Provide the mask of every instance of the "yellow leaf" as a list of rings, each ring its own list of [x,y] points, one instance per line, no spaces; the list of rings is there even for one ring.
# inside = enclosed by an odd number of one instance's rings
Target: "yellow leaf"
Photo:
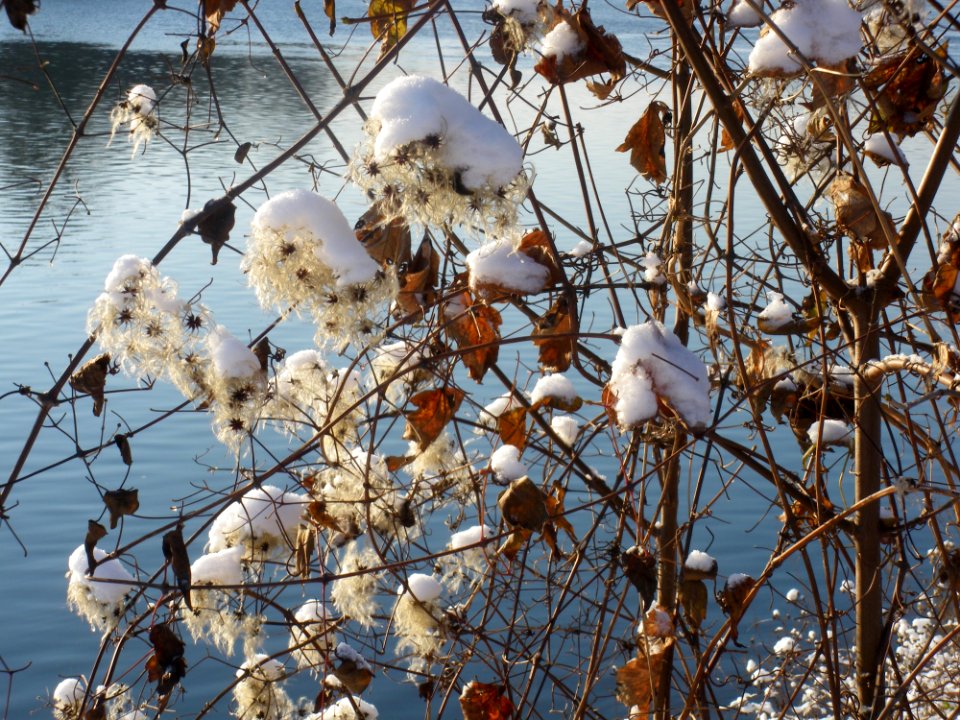
[[[381,44],[380,57],[384,55],[406,34],[407,26],[407,15],[413,5],[412,0],[371,0],[368,10],[371,32],[374,38],[380,40]]]

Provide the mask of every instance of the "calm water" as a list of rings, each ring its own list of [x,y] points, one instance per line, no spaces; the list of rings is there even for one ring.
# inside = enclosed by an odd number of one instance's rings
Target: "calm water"
[[[189,14],[171,10],[159,13],[125,59],[32,240],[36,247],[62,234],[60,246],[42,251],[0,287],[0,393],[22,385],[45,389],[51,382],[47,362],[56,374],[83,340],[86,313],[115,257],[128,252],[150,257],[170,237],[184,208],[197,208],[249,172],[233,161],[235,145],[214,134],[208,118],[209,89],[196,73],[198,87],[169,86],[170,70],[179,63],[179,45],[196,23]],[[113,488],[128,471],[110,451],[91,468],[75,460],[23,482],[13,494],[12,524],[30,554],[24,558],[8,529],[0,532],[0,655],[11,668],[31,662],[30,670],[15,676],[9,718],[45,717],[44,700],[61,677],[87,672],[99,639],[65,607],[66,556],[82,541],[86,518],[99,516],[102,504],[88,477]],[[0,239],[8,248],[17,245],[69,138],[69,124],[37,71],[31,47],[0,22],[0,73],[15,79],[0,79]],[[220,41],[212,68],[223,113],[235,138],[254,143],[250,158],[260,167],[309,127],[312,116],[282,75],[268,50],[240,29]],[[144,0],[86,1],[46,0],[32,23],[46,67],[72,117],[79,119],[120,44],[150,4]],[[188,413],[137,438],[128,485],[139,489],[144,516],[127,521],[129,538],[151,528],[215,466],[230,466],[213,441],[206,415]],[[210,267],[208,247],[189,238],[163,263],[162,272],[177,279],[185,297],[204,287],[203,300],[238,337],[257,332],[273,319],[258,308],[239,270],[239,256],[224,250],[219,265]],[[185,163],[175,147],[157,139],[135,160],[122,136],[107,148],[109,108],[128,86],[141,82],[168,89],[161,106],[161,120],[181,124],[188,91],[197,93],[190,144],[205,146],[189,154],[191,185],[187,187]],[[766,504],[754,492],[739,492],[702,542],[721,561],[721,572],[757,572],[780,527],[772,516],[762,521]],[[321,112],[337,103],[341,93],[286,3],[263,3],[262,18]],[[270,192],[312,185],[308,164],[327,165],[333,173],[319,173],[319,192],[337,196],[350,219],[362,213],[362,198],[337,177],[343,163],[323,136],[304,151],[302,162],[290,162],[269,179]],[[81,446],[88,447],[119,425],[137,426],[181,400],[173,390],[158,386],[149,394],[113,395],[101,426],[82,415]],[[578,223],[584,223],[568,157],[549,148],[533,156],[536,192]],[[13,395],[0,401],[0,453],[5,475],[21,447],[36,410],[29,399]],[[585,142],[599,153],[618,143],[647,100],[636,98],[591,116]],[[624,157],[596,169],[598,188],[612,217],[629,212],[623,189],[633,177]],[[617,32],[628,51],[641,56],[660,39],[643,34],[648,28],[600,4],[594,16]],[[403,71],[438,74],[432,37],[416,40],[370,92]],[[28,474],[75,452],[70,438],[55,429],[46,429],[24,470]],[[210,660],[187,677],[188,695],[178,707],[185,713],[223,681],[223,667]],[[375,682],[368,694],[386,718],[421,717],[420,704],[388,705],[396,685]],[[289,351],[309,346],[313,332],[302,323],[289,323],[270,336]],[[333,128],[349,151],[359,139],[360,123],[355,114],[344,113]],[[240,204],[233,244],[240,246],[253,209]],[[514,102],[510,119],[521,129],[531,122],[530,110]],[[530,351],[512,345],[500,358],[510,366],[513,353],[532,366]],[[580,88],[570,90],[573,106],[593,106],[595,101]],[[483,26],[477,14],[464,15],[468,37],[477,36]],[[337,64],[346,69],[356,64],[360,51],[350,46]],[[600,330],[611,327],[610,314],[598,303],[595,321]],[[338,15],[363,15],[360,4],[340,2]],[[578,238],[558,227],[558,246],[572,248]],[[303,4],[322,32],[320,2]],[[445,24],[440,22],[442,47],[457,47]],[[73,418],[64,410],[52,418],[72,429]],[[265,196],[255,189],[244,196],[254,206]],[[632,236],[632,230],[613,224],[619,240]],[[350,28],[341,26],[332,43],[343,43]],[[147,568],[159,565],[158,557],[140,559]],[[182,133],[170,133],[170,143],[183,143]],[[781,452],[797,454],[788,442]]]

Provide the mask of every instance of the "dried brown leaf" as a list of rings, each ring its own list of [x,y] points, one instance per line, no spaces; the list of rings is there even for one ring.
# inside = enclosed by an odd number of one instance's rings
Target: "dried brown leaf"
[[[105,400],[105,386],[111,359],[109,353],[103,353],[88,361],[70,377],[69,383],[75,391],[88,394],[94,400],[93,413],[97,418],[101,415]]]
[[[354,228],[357,239],[372,258],[384,266],[400,267],[410,263],[412,259],[412,245],[410,228],[401,217],[386,219],[379,204],[375,202],[358,220]]]
[[[942,60],[947,57],[947,45],[942,45],[934,50],[933,57],[916,47],[905,53],[882,60],[863,80],[863,87],[875,93],[875,101],[869,125],[869,132],[878,133],[884,130],[893,133],[912,136],[927,128],[933,119],[938,105],[947,92],[948,78],[944,73]]]
[[[10,24],[16,29],[25,32],[27,23],[27,17],[35,12],[38,6],[36,0],[5,0],[4,5]]]
[[[230,201],[225,202],[215,199],[211,199],[204,205],[204,212],[212,211],[206,217],[198,222],[197,229],[203,242],[210,245],[212,256],[211,265],[216,265],[221,248],[228,242],[230,232],[233,228],[235,223],[236,206]]]
[[[133,488],[127,489],[122,488],[105,492],[103,496],[103,501],[110,514],[110,529],[115,529],[121,516],[135,514],[139,508],[138,490]]]
[[[630,163],[643,177],[659,185],[667,180],[665,153],[665,131],[662,119],[669,109],[663,102],[655,101],[647,107],[643,115],[630,129],[623,143],[616,148],[617,152],[630,152]]]
[[[465,395],[463,391],[453,387],[447,387],[420,392],[410,398],[410,402],[418,408],[414,411],[406,414],[407,425],[404,434],[404,439],[415,440],[418,444],[421,450],[425,449],[440,435],[444,428],[454,416]]]
[[[564,372],[569,368],[576,345],[575,329],[572,315],[569,311],[566,299],[561,297],[543,317],[538,319],[533,334],[533,342],[539,349],[539,361],[542,370],[559,373]]]
[[[153,648],[153,652],[146,662],[147,679],[153,682],[157,682],[157,693],[163,699],[170,694],[176,685],[186,675],[186,663],[184,657],[184,644],[171,629],[167,624],[152,626],[149,636]]]
[[[162,539],[162,551],[173,572],[176,581],[181,591],[187,607],[192,610],[191,593],[191,566],[189,557],[182,534],[182,526],[178,525],[175,529],[166,533]]]
[[[446,329],[447,333],[456,343],[460,351],[460,355],[472,379],[480,383],[487,370],[497,361],[500,339],[499,328],[502,322],[501,314],[494,308],[482,303],[475,303],[469,291],[465,290],[455,296],[445,305],[444,314],[448,319]]]
[[[93,520],[88,520],[88,529],[84,541],[84,547],[88,565],[86,575],[92,575],[97,565],[94,550],[98,541],[107,535],[107,530],[103,525]]]
[[[464,688],[460,697],[460,702],[464,720],[511,720],[514,716],[514,706],[505,693],[506,688],[502,686],[471,681]]]
[[[860,242],[867,243],[871,249],[884,249],[887,245],[882,224],[864,186],[850,175],[839,174],[828,190],[828,195],[834,203],[837,227],[851,238]],[[888,224],[892,226],[893,220],[889,213],[883,211],[882,213]]]
[[[368,14],[372,36],[381,42],[380,58],[382,58],[407,32],[407,15],[414,5],[413,0],[370,0]]]
[[[552,83],[565,83],[603,73],[609,73],[614,83],[624,77],[626,70],[626,62],[621,45],[615,36],[606,32],[603,27],[594,25],[589,13],[584,6],[572,15],[561,7],[557,7],[553,27],[565,22],[579,38],[583,48],[580,52],[564,55],[559,59],[551,54],[543,56],[533,69]]]

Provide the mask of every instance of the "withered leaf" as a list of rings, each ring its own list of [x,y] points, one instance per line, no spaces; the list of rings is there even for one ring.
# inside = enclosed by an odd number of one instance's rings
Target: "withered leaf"
[[[730,617],[731,635],[735,643],[738,641],[738,624],[746,609],[746,603],[747,597],[755,586],[756,582],[753,578],[747,575],[738,573],[728,577],[724,587],[717,595],[716,599],[724,613]]]
[[[886,237],[883,231],[883,226],[864,186],[850,175],[840,174],[833,182],[827,192],[834,204],[838,229],[853,239],[867,243],[871,249],[882,249],[887,246]],[[887,211],[880,211],[890,227],[893,223],[892,217]]]
[[[934,58],[917,47],[882,61],[862,80],[864,88],[875,93],[874,106],[869,125],[869,132],[878,133],[885,129],[892,133],[912,136],[928,127],[940,101],[946,94],[948,79],[944,74],[942,61],[947,55],[946,44],[934,49]]]
[[[735,144],[725,126],[721,131],[721,143],[718,149],[721,152],[725,152],[735,148]],[[742,102],[738,99],[734,99],[732,103],[733,109],[738,121],[742,124],[745,119],[745,110]]]
[[[94,553],[94,549],[99,540],[107,535],[106,527],[92,519],[88,521],[88,529],[84,541],[84,547],[88,565],[86,575],[93,575],[95,569],[98,564]]]
[[[960,236],[954,233],[948,233],[941,238],[941,248],[936,264],[924,277],[922,286],[925,304],[931,309],[944,309],[949,319],[955,323],[960,322],[960,295],[957,291],[957,279],[960,272]],[[940,358],[940,364],[953,369],[949,361],[950,356],[946,354],[946,359]],[[951,223],[951,227],[960,227],[960,215]],[[945,351],[940,347],[940,355],[944,357]]]
[[[105,389],[106,379],[109,369],[111,358],[108,353],[103,353],[88,361],[70,377],[69,382],[75,391],[88,394],[94,400],[93,413],[97,418],[101,415],[105,400]]]
[[[35,12],[37,8],[36,0],[5,0],[4,5],[9,21],[14,28],[24,32],[26,31],[27,17]]]
[[[111,490],[104,493],[103,497],[103,501],[110,514],[110,529],[116,529],[119,520],[122,516],[135,514],[139,508],[138,490],[133,488],[127,489],[121,488],[116,490]]]
[[[266,372],[269,368],[269,362],[271,354],[269,338],[265,335],[253,346],[252,351],[257,358],[258,359],[261,371]]]
[[[93,699],[91,707],[84,713],[83,720],[107,720],[107,713],[105,704],[103,694],[99,694]]]
[[[545,497],[544,502],[549,520],[544,523],[543,530],[544,539],[551,551],[551,556],[556,559],[564,557],[557,544],[557,536],[558,530],[563,530],[576,545],[577,540],[572,526],[566,517],[564,504],[566,490],[560,485],[555,482],[553,494]]]
[[[333,673],[349,692],[357,695],[365,691],[374,677],[374,673],[367,663],[363,659],[358,663],[356,658],[345,656],[335,653],[339,662],[333,669]]]
[[[553,55],[543,55],[533,69],[552,83],[565,83],[603,73],[610,73],[611,82],[616,83],[626,75],[626,62],[620,42],[615,36],[606,32],[602,26],[595,26],[585,5],[572,15],[558,5],[555,12],[555,20],[551,30],[561,23],[566,23],[573,32],[579,37],[582,50],[578,52],[564,55],[559,59]]]
[[[416,253],[407,265],[406,269],[401,268],[400,277],[400,289],[396,303],[403,314],[415,316],[422,313],[424,308],[431,306],[436,301],[436,294],[435,290],[438,277],[440,256],[434,249],[428,237],[424,237]]]
[[[604,82],[592,81],[588,80],[586,84],[588,90],[600,100],[606,100],[610,95],[616,86],[617,82],[611,78]]]
[[[503,444],[513,446],[522,451],[526,444],[527,437],[526,408],[520,407],[504,411],[496,418],[497,426],[497,432]]]
[[[337,532],[342,532],[342,529],[334,516],[327,512],[326,503],[323,500],[310,502],[307,506],[307,512],[308,516],[317,527],[330,530]]]
[[[236,163],[241,164],[245,161],[252,146],[251,142],[247,141],[238,146],[237,150],[235,151],[234,160]]]
[[[499,327],[503,320],[496,309],[485,304],[475,303],[469,291],[464,290],[449,300],[444,307],[444,314],[448,321],[446,328],[447,333],[456,343],[460,351],[460,355],[472,379],[480,383],[487,370],[497,361],[500,339]]]
[[[203,0],[204,15],[207,21],[209,34],[214,34],[219,28],[223,18],[228,12],[232,11],[237,3],[237,0]]]
[[[554,252],[550,239],[543,230],[537,229],[524,235],[519,244],[517,249],[532,260],[545,267],[549,270],[549,284],[553,285],[563,283],[565,275],[559,260]]]
[[[693,0],[665,0],[679,5],[684,18],[690,22],[694,14],[694,4]],[[664,9],[662,4],[664,0],[643,0],[650,11],[656,16],[662,19],[667,19],[668,15]],[[628,10],[632,10],[638,4],[640,0],[627,0],[626,5]]]
[[[114,441],[117,446],[124,464],[128,466],[133,465],[132,452],[128,435],[123,433],[119,433],[114,436]]]
[[[678,599],[683,609],[685,621],[693,630],[698,631],[706,617],[708,596],[707,589],[703,581],[687,578],[681,583],[678,595]]]
[[[506,688],[502,686],[472,681],[464,687],[460,697],[460,702],[464,720],[511,720],[514,715],[514,705],[505,694]]]
[[[336,9],[335,0],[323,0],[325,14],[329,20],[329,35],[334,35],[336,24]]]
[[[674,642],[673,638],[669,638],[653,646],[640,646],[637,657],[632,659],[617,671],[616,694],[618,701],[629,707],[638,706],[641,717],[646,717],[656,693],[662,665],[666,651]]]
[[[407,26],[407,15],[413,6],[413,0],[370,0],[368,11],[371,33],[373,37],[381,42],[380,58],[382,58],[406,34]]]
[[[656,560],[653,554],[648,550],[639,546],[633,546],[620,554],[620,563],[627,577],[638,591],[643,601],[644,606],[649,605],[655,597],[657,585]]]
[[[545,522],[549,521],[549,514],[546,502],[546,494],[526,476],[513,481],[507,489],[501,493],[498,499],[498,504],[505,520],[511,529],[520,528],[532,531],[541,531]]]
[[[146,662],[145,667],[149,681],[157,682],[157,693],[162,698],[169,695],[176,685],[186,675],[186,663],[184,657],[184,644],[167,624],[152,626],[149,635],[150,641],[153,647],[153,652]]]
[[[623,143],[616,148],[617,152],[630,152],[630,163],[644,178],[652,181],[659,185],[667,180],[665,152],[665,131],[662,119],[669,110],[663,102],[654,101],[647,108],[643,115],[630,129]]]
[[[457,411],[465,395],[463,391],[453,387],[447,387],[420,392],[410,398],[410,402],[418,408],[414,411],[406,414],[407,425],[404,434],[404,439],[415,440],[423,451],[438,437]]]
[[[230,231],[234,228],[236,208],[232,202],[213,199],[206,202],[203,211],[211,213],[198,222],[197,228],[203,242],[210,245],[212,254],[211,265],[216,265],[221,248],[228,242]]]
[[[812,82],[812,102],[807,106],[812,110],[826,106],[836,98],[849,92],[854,89],[857,69],[855,59],[849,58],[832,65],[820,63],[814,70],[817,82]]]
[[[310,573],[310,566],[315,548],[315,528],[304,525],[300,525],[298,528],[294,551],[295,563],[294,576],[304,578],[309,577]]]
[[[402,217],[385,218],[379,203],[375,203],[359,218],[354,227],[355,235],[366,251],[371,257],[382,265],[399,267],[410,263],[412,250],[410,228]]]
[[[533,334],[533,342],[539,349],[539,362],[542,370],[560,373],[569,369],[576,344],[575,330],[572,316],[569,311],[566,297],[559,299],[543,317],[537,320]]]
[[[178,525],[175,529],[168,532],[162,537],[162,551],[173,572],[176,581],[182,593],[184,601],[188,608],[192,611],[191,592],[192,581],[190,560],[182,534],[182,526]]]
[[[497,551],[497,555],[505,557],[512,562],[532,536],[533,531],[518,527],[510,533],[504,543]]]

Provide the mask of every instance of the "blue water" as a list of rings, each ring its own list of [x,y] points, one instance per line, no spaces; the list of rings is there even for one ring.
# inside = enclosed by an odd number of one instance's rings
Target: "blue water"
[[[187,188],[184,162],[175,147],[184,137],[171,127],[181,123],[189,89],[169,84],[170,69],[179,63],[179,43],[194,31],[196,20],[189,12],[160,11],[132,46],[35,232],[31,248],[64,234],[58,246],[41,251],[0,286],[0,394],[24,386],[44,390],[85,338],[85,315],[114,259],[125,252],[151,256],[171,237],[183,209],[200,207],[249,172],[232,160],[236,146],[207,122],[209,90],[198,72],[190,144],[210,143],[189,154],[191,186]],[[32,664],[14,677],[8,718],[25,718],[38,709],[61,677],[88,673],[99,639],[65,607],[66,556],[83,540],[86,519],[98,517],[103,506],[89,476],[110,488],[124,481],[140,490],[141,516],[126,521],[124,538],[132,538],[174,517],[173,511],[198,482],[230,487],[230,459],[216,446],[205,414],[186,412],[134,439],[135,464],[128,470],[110,447],[90,466],[75,460],[28,478],[17,486],[8,511],[12,528],[29,553],[24,557],[9,528],[0,529],[0,656],[11,667]],[[37,71],[29,44],[0,22],[0,72],[18,79],[0,81],[0,239],[8,249],[17,245],[69,138],[69,124]],[[235,138],[254,143],[250,158],[260,167],[312,125],[312,116],[280,72],[268,49],[244,28],[227,21],[211,66],[223,113]],[[72,117],[79,119],[119,46],[150,4],[141,0],[89,2],[46,0],[31,24],[48,71]],[[239,270],[239,255],[225,249],[217,266],[209,265],[209,249],[196,238],[187,238],[163,264],[162,272],[178,280],[183,297],[203,289],[203,302],[239,337],[255,334],[275,318],[258,307]],[[720,560],[722,575],[737,571],[759,573],[781,526],[763,496],[774,493],[758,480],[758,493],[735,483],[695,541]],[[634,178],[624,156],[611,153],[650,98],[641,95],[587,115],[596,102],[579,84],[568,91],[574,111],[587,128],[585,139],[592,157],[604,159],[593,171],[616,241],[634,236],[624,189]],[[159,384],[150,391],[111,395],[106,416],[95,421],[83,402],[75,419],[66,404],[50,416],[67,431],[45,428],[21,475],[28,475],[73,454],[73,424],[78,422],[81,447],[92,447],[118,427],[137,427],[183,400],[173,389]],[[321,112],[338,102],[341,94],[287,3],[264,2],[258,13]],[[141,81],[167,90],[160,112],[169,130],[134,160],[123,137],[108,147],[108,110],[128,86]],[[365,200],[339,178],[343,163],[322,135],[303,151],[302,161],[289,162],[269,178],[270,193],[314,184],[325,195],[337,197],[348,218],[360,216]],[[541,147],[538,133],[532,144],[536,194],[580,227],[586,227],[569,153]],[[36,409],[30,398],[14,394],[0,400],[0,452],[5,477],[22,446]],[[599,3],[593,17],[617,32],[627,51],[640,56],[664,42],[652,26]],[[186,717],[233,673],[211,660],[189,674],[176,709]],[[386,718],[420,717],[424,712],[411,687],[378,679],[368,694]],[[438,73],[434,40],[429,36],[416,39],[371,88],[368,95],[401,72]],[[271,340],[291,351],[309,346],[313,329],[293,321],[271,333]],[[521,365],[521,383],[537,362],[529,344],[504,345],[500,359],[505,368]],[[240,249],[254,207],[266,197],[255,188],[239,204],[232,244]],[[348,110],[331,125],[348,151],[361,139],[360,121]],[[362,25],[352,31],[365,37],[343,47],[337,65],[348,70],[362,60],[367,30]],[[441,18],[440,42],[450,70],[463,58],[456,39]],[[610,309],[598,298],[583,323],[603,332],[613,325]],[[763,217],[745,189],[737,209],[743,226],[761,226]],[[137,558],[147,572],[161,563],[159,542],[138,549]],[[527,128],[532,110],[515,101],[508,106],[514,130]],[[777,458],[799,469],[799,453],[786,430]],[[465,33],[473,38],[486,29],[476,12],[463,14]],[[472,395],[481,405],[503,390],[489,380]],[[303,5],[326,43],[320,2]],[[617,470],[609,453],[589,460],[612,479]],[[338,15],[362,16],[364,8],[357,2],[340,2]],[[579,238],[557,225],[559,248],[572,248]],[[341,25],[329,48],[340,51],[352,29]],[[708,473],[705,498],[720,492],[715,473]],[[308,678],[301,678],[291,694],[316,692]],[[628,323],[646,319],[642,308],[628,306]],[[609,696],[610,677],[606,678],[608,713],[623,711]],[[204,652],[188,643],[191,669]],[[467,92],[462,66],[451,83]],[[332,172],[312,175],[310,161],[329,167]],[[690,504],[693,479],[681,496],[682,507]],[[135,389],[134,380],[117,378],[112,385]],[[925,151],[919,144],[909,150],[920,162]],[[520,63],[526,77],[532,75],[528,58]],[[574,491],[567,506],[587,497]],[[719,625],[719,612],[713,607],[710,621]],[[214,717],[227,715],[224,700]],[[548,111],[560,113],[555,97]]]

